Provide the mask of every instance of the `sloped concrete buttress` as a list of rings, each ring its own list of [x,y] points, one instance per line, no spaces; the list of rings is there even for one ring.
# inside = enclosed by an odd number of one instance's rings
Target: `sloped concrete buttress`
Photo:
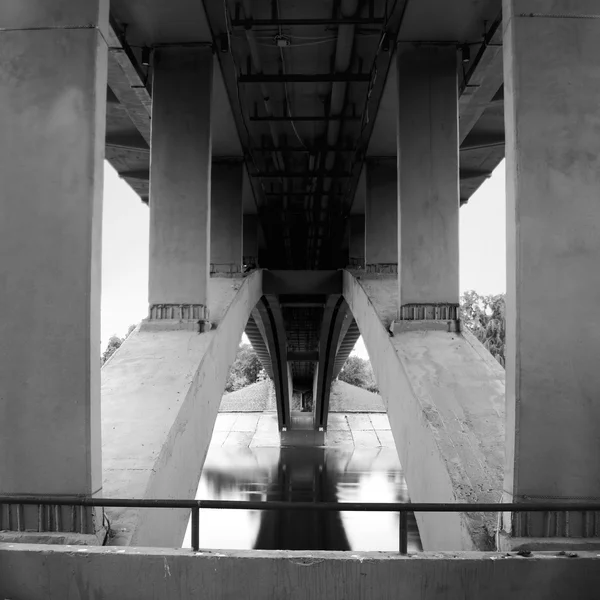
[[[360,328],[387,411],[397,449],[405,474],[411,499],[416,502],[499,502],[501,498],[504,455],[504,374],[502,368],[472,336],[440,331],[408,331],[391,336],[382,321],[389,321],[390,314],[376,310],[375,306],[386,307],[385,297],[393,297],[397,289],[395,278],[369,280],[364,278],[359,281],[351,273],[344,271],[344,295]],[[447,550],[492,549],[498,520],[496,514],[420,514],[416,516],[424,549]]]
[[[194,498],[230,366],[234,360],[243,331],[251,311],[262,294],[262,271],[257,270],[245,279],[214,278],[210,280],[211,312],[218,323],[216,329],[202,333],[184,330],[165,331],[139,330],[132,334],[102,370],[102,434],[104,469],[104,492],[106,496],[140,498]],[[181,544],[189,516],[189,511],[133,510],[107,510],[115,536],[111,544],[173,547]]]
[[[400,305],[421,304],[458,303],[459,291],[459,160],[458,137],[458,85],[455,47],[423,47],[399,49],[397,56],[398,80],[398,240]]]
[[[0,494],[93,495],[101,492],[100,413],[100,292],[102,197],[106,110],[107,56],[108,0],[73,0],[48,3],[32,0],[6,0],[0,4],[0,179],[1,183],[0,254],[0,358]],[[24,508],[19,520],[21,528],[38,530],[37,507]],[[0,517],[0,530],[11,526]],[[94,531],[90,518],[85,531]],[[6,516],[5,507],[0,506],[0,515]],[[68,524],[66,508],[63,522]]]
[[[150,234],[149,305],[208,305],[207,298],[210,262],[211,128],[211,103],[213,76],[213,51],[207,47],[170,47],[155,50],[154,65],[150,187]]]
[[[597,501],[600,497],[600,403],[597,398],[600,387],[600,267],[600,131],[598,57],[600,53],[600,19],[588,17],[598,12],[598,4],[592,0],[577,3],[559,0],[538,8],[535,2],[504,1],[504,61],[507,199],[507,457],[505,491],[507,501]],[[550,535],[577,537],[597,534],[599,525],[591,526],[584,515],[573,511],[567,520],[545,522],[542,514],[528,520],[529,535],[535,537]],[[516,537],[526,533],[506,518],[503,526]]]

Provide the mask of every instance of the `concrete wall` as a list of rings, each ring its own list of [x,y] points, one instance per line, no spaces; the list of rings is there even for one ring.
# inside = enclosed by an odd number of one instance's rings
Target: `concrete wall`
[[[211,279],[211,312],[218,321],[216,330],[200,334],[188,331],[138,331],[133,333],[102,370],[102,428],[104,475],[104,494],[109,497],[160,498],[194,498],[230,366],[234,360],[240,340],[251,310],[262,294],[262,271],[256,271],[246,279]],[[131,545],[179,546],[183,537],[189,515],[189,511],[107,510],[115,535],[112,544]]]
[[[370,297],[385,296],[379,305],[385,307],[385,298],[394,298],[395,278],[370,280],[363,277],[360,282],[345,270],[344,275],[344,295],[360,328],[387,411],[399,455],[405,474],[411,499],[416,502],[499,502],[502,494],[504,451],[504,375],[501,368],[481,345],[472,336],[437,331],[405,332],[391,337],[380,319],[388,320],[384,310],[381,318]],[[424,550],[448,550],[489,549],[493,547],[497,515],[422,514],[416,513]]]
[[[597,598],[600,585],[600,560],[596,553],[582,553],[576,558],[547,553],[525,558],[513,555],[475,553],[421,554],[412,557],[366,552],[275,552],[263,551],[195,553],[185,550],[95,548],[82,550],[71,547],[56,547],[0,544],[0,597],[14,600],[70,600],[114,598],[121,600],[184,600],[188,598],[261,600],[395,600],[402,598],[413,600],[562,600],[566,598],[589,600]]]

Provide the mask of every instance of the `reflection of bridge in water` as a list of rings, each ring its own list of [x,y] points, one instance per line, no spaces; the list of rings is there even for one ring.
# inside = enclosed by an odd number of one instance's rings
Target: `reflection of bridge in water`
[[[197,496],[204,499],[270,500],[295,502],[364,501],[409,502],[408,493],[396,452],[392,449],[368,448],[278,448],[216,447],[210,449]],[[349,513],[290,510],[281,511],[201,510],[200,544],[204,548],[233,548],[311,550],[398,550],[398,515],[390,513]],[[409,520],[409,546],[417,551],[421,546],[415,520],[411,513]]]

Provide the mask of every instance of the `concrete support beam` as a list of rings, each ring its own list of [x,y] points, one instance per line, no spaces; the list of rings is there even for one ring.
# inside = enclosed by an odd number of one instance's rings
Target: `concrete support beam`
[[[1,214],[0,225],[0,313],[0,474],[0,494],[93,495],[101,494],[100,393],[100,292],[102,197],[106,105],[108,0],[82,0],[47,3],[31,0],[8,0],[0,4],[0,130],[3,136],[0,145]],[[38,518],[37,507],[14,507],[11,512],[0,504],[0,529],[67,531],[93,534],[102,528],[101,514],[96,522],[90,509],[72,519],[69,507]]]
[[[380,159],[369,161],[366,165],[366,181],[367,187],[365,225],[365,256],[366,268],[368,272],[386,273],[398,273],[398,200],[397,163],[396,158],[390,159]]]
[[[349,267],[365,269],[365,215],[351,215],[349,220],[350,224],[349,241]]]
[[[399,52],[397,60],[398,72],[398,101],[399,237],[399,279],[400,319],[420,318],[411,316],[414,305],[433,307],[440,305],[457,306],[459,297],[458,226],[459,196],[458,104],[456,57],[455,47],[422,47]]]
[[[153,110],[151,168],[149,304],[151,320],[164,319],[160,311],[166,307],[169,320],[171,307],[186,306],[186,312],[173,318],[183,320],[207,319],[210,242],[211,112],[211,95],[213,76],[213,56],[210,48],[188,48],[174,47],[157,50],[154,59]]]
[[[243,216],[243,249],[242,254],[243,256],[242,263],[247,269],[259,267],[258,258],[258,232],[259,224],[257,215],[245,214]]]
[[[507,456],[505,488],[507,501],[573,501],[600,498],[600,462],[598,428],[600,421],[598,351],[600,324],[597,311],[600,304],[600,248],[600,123],[597,100],[600,90],[597,58],[600,52],[600,19],[576,18],[597,11],[594,2],[581,2],[577,8],[566,0],[552,2],[552,14],[544,6],[533,15],[519,0],[504,1],[504,47],[507,201]],[[504,527],[514,538],[552,536],[578,538],[598,535],[590,516],[574,511],[566,521],[551,514],[505,520]]]
[[[235,274],[242,272],[242,247],[243,229],[242,198],[243,162],[216,162],[212,164],[211,191],[211,274]]]

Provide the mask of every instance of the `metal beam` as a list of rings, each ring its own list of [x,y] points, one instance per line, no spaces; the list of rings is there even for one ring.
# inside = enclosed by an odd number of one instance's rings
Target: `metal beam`
[[[491,172],[481,169],[473,169],[465,168],[460,170],[460,180],[465,180],[483,178],[488,178],[491,176]]]
[[[351,17],[345,18],[299,18],[255,19],[242,19],[236,18],[231,21],[232,27],[241,27],[245,29],[251,29],[255,27],[303,26],[329,26],[352,25],[381,25],[385,22],[384,18],[372,17],[363,18],[357,17]]]
[[[362,117],[358,115],[344,116],[345,115],[329,116],[305,116],[258,116],[250,117],[249,120],[255,122],[310,122],[333,121],[361,121]],[[281,151],[281,147],[279,149],[275,151]]]
[[[121,178],[148,181],[150,178],[150,174],[149,170],[140,169],[142,170],[136,170],[124,171],[119,174]]]
[[[340,178],[348,178],[351,173],[340,171],[334,171],[319,170],[302,173],[293,171],[283,171],[259,172],[250,174],[251,177],[268,178],[310,178],[317,177]]]
[[[499,132],[497,133],[490,133],[484,134],[474,133],[467,137],[460,147],[460,152],[503,146],[505,145],[505,139],[504,132]]]
[[[345,195],[341,192],[306,192],[294,191],[290,192],[283,191],[281,192],[270,192],[263,194],[269,198],[280,198],[285,196],[292,197],[330,197],[341,196]]]
[[[319,351],[288,351],[288,361],[293,362],[319,362]]]
[[[299,74],[289,73],[287,74],[244,74],[239,76],[238,82],[242,84],[251,83],[321,83],[342,82],[351,83],[356,82],[369,83],[372,76],[368,73],[339,73],[317,74]]]

